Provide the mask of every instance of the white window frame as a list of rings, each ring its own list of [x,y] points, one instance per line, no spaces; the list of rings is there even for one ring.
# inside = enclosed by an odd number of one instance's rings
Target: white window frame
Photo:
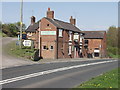
[[[63,30],[61,29],[59,29],[59,37],[63,37]]]
[[[50,47],[50,50],[54,50],[54,46],[52,44]],[[51,46],[53,46],[53,49],[51,49]]]
[[[71,55],[72,53],[72,46],[69,46],[68,55]]]
[[[80,42],[82,42],[82,38],[83,39],[81,35],[80,37]]]
[[[43,45],[43,50],[47,50],[47,46],[45,45]],[[46,46],[46,49],[44,49],[44,46]]]
[[[79,38],[79,34],[78,33],[74,33],[74,40],[78,40]]]
[[[32,36],[32,32],[30,32],[26,34],[29,36]]]

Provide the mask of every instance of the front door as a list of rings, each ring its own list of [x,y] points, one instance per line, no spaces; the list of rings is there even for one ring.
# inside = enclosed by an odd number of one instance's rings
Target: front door
[[[78,58],[79,57],[78,53],[79,49],[80,48],[76,47],[74,49],[74,58]]]

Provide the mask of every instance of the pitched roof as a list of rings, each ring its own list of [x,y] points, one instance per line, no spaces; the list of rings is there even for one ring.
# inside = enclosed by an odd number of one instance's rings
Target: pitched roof
[[[104,33],[107,31],[82,31],[85,33],[84,38],[87,39],[100,39],[104,38]]]
[[[60,28],[73,31],[77,32],[81,32],[81,30],[74,25],[73,25],[70,23],[59,20],[55,19],[51,19],[46,17],[45,18],[57,27]]]
[[[77,32],[81,32],[82,31],[75,26],[67,22],[61,21],[56,19],[52,19],[45,17],[44,18],[46,19],[58,28],[69,30]],[[39,23],[38,23],[40,20],[38,22],[34,24],[29,26],[26,30],[26,32],[35,32],[39,27]]]
[[[39,20],[38,22],[32,25],[28,26],[28,28],[24,31],[29,32],[35,32],[39,27]]]

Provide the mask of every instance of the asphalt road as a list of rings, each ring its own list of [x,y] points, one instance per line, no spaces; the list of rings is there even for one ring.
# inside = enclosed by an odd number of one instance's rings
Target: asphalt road
[[[2,70],[2,77],[3,79],[0,83],[1,84],[3,88],[72,88],[84,82],[85,81],[89,80],[91,78],[101,74],[105,72],[118,67],[118,61],[112,60],[93,60],[88,61],[82,61],[64,62],[53,63],[37,64],[29,65],[16,67],[6,68]]]

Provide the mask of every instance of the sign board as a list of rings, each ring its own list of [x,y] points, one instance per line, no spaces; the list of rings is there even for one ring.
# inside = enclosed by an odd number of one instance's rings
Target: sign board
[[[24,40],[23,43],[24,46],[31,46],[31,40]]]
[[[41,35],[56,35],[56,31],[41,31]]]
[[[18,35],[18,40],[20,40],[20,35]]]
[[[98,50],[94,50],[94,52],[99,52],[97,53],[101,52]]]

